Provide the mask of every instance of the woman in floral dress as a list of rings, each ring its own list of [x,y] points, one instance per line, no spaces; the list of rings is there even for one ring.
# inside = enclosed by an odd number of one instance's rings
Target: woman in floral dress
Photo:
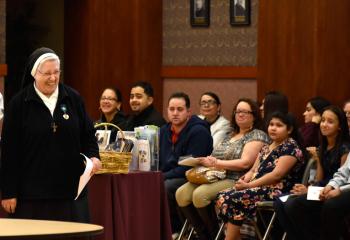
[[[240,239],[240,228],[244,219],[254,219],[256,212],[256,203],[261,201],[272,200],[283,193],[289,192],[294,184],[300,181],[300,179],[304,163],[303,152],[297,142],[297,128],[295,124],[295,120],[292,115],[275,112],[270,117],[268,128],[268,133],[272,141],[270,145],[264,145],[253,167],[242,178],[238,180],[233,188],[222,191],[218,194],[217,205],[220,211],[219,216],[227,223],[226,240],[233,240]]]

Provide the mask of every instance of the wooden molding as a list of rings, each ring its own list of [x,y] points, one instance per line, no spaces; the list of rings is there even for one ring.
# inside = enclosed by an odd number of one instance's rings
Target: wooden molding
[[[223,79],[256,79],[257,75],[257,67],[253,66],[248,66],[250,67],[244,66],[163,66],[161,74],[162,78],[209,78],[218,79],[216,78]]]
[[[0,64],[0,77],[6,76],[7,74],[7,65],[5,64]]]

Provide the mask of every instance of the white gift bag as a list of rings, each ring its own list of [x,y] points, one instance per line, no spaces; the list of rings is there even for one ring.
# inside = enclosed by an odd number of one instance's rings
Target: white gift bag
[[[139,170],[142,171],[149,171],[151,170],[151,166],[150,149],[150,145],[148,140],[146,140],[140,139],[142,140],[137,140],[137,152],[138,156]]]

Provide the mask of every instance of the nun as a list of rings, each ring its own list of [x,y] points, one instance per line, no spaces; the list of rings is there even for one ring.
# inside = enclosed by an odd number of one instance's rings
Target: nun
[[[93,165],[92,174],[96,172],[101,166],[97,144],[91,119],[87,115],[81,96],[74,90],[60,82],[60,60],[53,50],[46,48],[39,48],[31,54],[25,67],[22,82],[22,88],[9,103],[4,119],[2,135],[2,145],[0,177],[2,199],[1,204],[5,211],[13,218],[38,219],[84,222],[89,222],[89,216],[86,191],[85,190],[75,202],[80,176],[84,172],[85,166],[81,153],[92,160]]]

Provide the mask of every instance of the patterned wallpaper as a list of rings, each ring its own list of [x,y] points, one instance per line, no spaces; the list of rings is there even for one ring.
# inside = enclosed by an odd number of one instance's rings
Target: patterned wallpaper
[[[210,17],[210,25],[208,28],[194,27],[190,26],[190,0],[163,0],[163,65],[170,66],[197,66],[256,66],[257,58],[257,24],[258,0],[251,0],[251,25],[242,27],[234,27],[230,25],[229,16],[230,0],[211,0]]]

